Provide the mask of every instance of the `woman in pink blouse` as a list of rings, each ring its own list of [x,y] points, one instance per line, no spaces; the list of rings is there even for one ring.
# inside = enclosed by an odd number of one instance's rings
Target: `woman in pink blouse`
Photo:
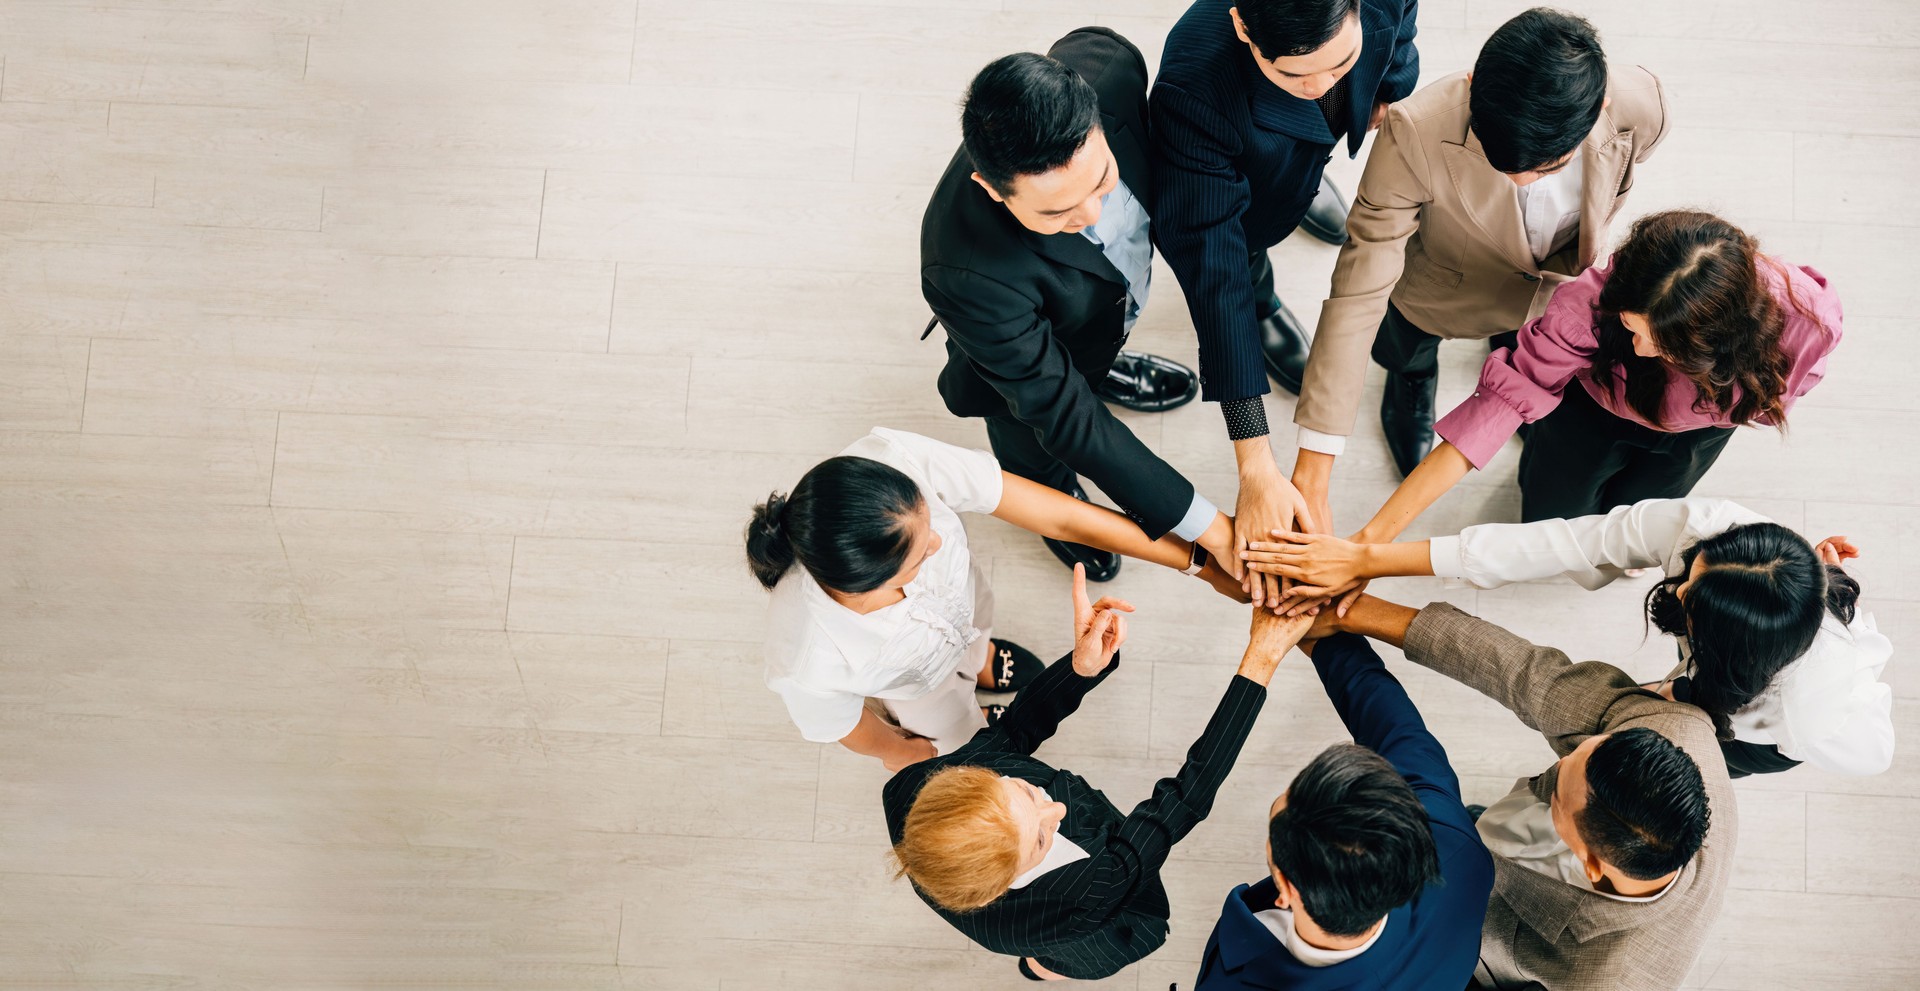
[[[1685,497],[1720,454],[1737,425],[1762,424],[1784,428],[1789,407],[1819,381],[1841,334],[1841,305],[1822,275],[1760,253],[1753,238],[1718,216],[1694,211],[1667,211],[1639,219],[1607,268],[1594,267],[1556,291],[1544,314],[1520,329],[1515,346],[1490,353],[1474,394],[1435,425],[1441,442],[1409,476],[1355,539],[1388,542],[1472,468],[1483,468],[1521,424],[1532,424],[1519,464],[1523,520],[1578,518],[1647,499]]]

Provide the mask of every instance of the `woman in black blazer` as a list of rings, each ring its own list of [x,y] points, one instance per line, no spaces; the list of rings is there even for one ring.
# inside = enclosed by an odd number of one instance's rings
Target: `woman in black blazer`
[[[1248,650],[1214,714],[1177,774],[1159,781],[1150,797],[1125,816],[1099,791],[1074,773],[1056,769],[1030,756],[1117,665],[1117,649],[1125,639],[1127,602],[1106,598],[1089,605],[1083,569],[1076,567],[1074,589],[1076,638],[1073,652],[1053,664],[1018,697],[998,722],[949,755],[912,764],[885,785],[883,802],[897,862],[924,901],[968,937],[992,951],[1021,957],[1019,970],[1031,979],[1105,977],[1146,956],[1166,941],[1170,908],[1158,874],[1173,846],[1207,816],[1216,792],[1230,770],[1264,701],[1268,682],[1279,661],[1311,623],[1306,617],[1289,619],[1256,610]]]

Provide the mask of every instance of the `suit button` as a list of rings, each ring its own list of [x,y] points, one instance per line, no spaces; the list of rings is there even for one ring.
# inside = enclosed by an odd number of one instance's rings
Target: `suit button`
[[[1532,274],[1522,273],[1522,278],[1529,282],[1539,282],[1539,277]]]

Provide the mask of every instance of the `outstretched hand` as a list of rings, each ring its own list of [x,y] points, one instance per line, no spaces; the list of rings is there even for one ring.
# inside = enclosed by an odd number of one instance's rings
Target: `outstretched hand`
[[[1815,553],[1824,564],[1837,566],[1845,561],[1859,556],[1859,548],[1853,544],[1844,536],[1830,536],[1815,546]]]
[[[1263,686],[1267,685],[1274,671],[1286,653],[1296,645],[1313,625],[1314,619],[1310,616],[1293,617],[1280,615],[1266,609],[1253,608],[1248,644],[1238,673]]]
[[[1275,530],[1270,535],[1272,539],[1250,542],[1244,555],[1249,571],[1281,576],[1290,583],[1281,600],[1272,607],[1289,616],[1312,615],[1329,606],[1343,617],[1366,588],[1371,576],[1365,573],[1366,545],[1327,534]]]
[[[1124,614],[1134,612],[1134,607],[1124,600],[1104,596],[1097,602],[1089,602],[1084,565],[1074,566],[1073,593],[1075,634],[1072,661],[1075,672],[1084,677],[1095,677],[1108,667],[1127,635],[1127,621]]]

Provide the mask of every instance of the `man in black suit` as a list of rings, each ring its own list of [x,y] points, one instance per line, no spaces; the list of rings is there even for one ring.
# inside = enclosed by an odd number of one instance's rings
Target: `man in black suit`
[[[1033,979],[1106,977],[1158,949],[1166,941],[1170,908],[1159,873],[1173,847],[1207,816],[1265,701],[1267,685],[1279,662],[1311,625],[1310,617],[1287,619],[1256,609],[1246,652],[1212,717],[1175,775],[1158,781],[1151,796],[1124,816],[1101,792],[1073,772],[1056,769],[1030,756],[1114,669],[1131,605],[1108,597],[1089,605],[1082,570],[1075,569],[1075,650],[1049,667],[1019,695],[999,720],[953,753],[907,766],[886,784],[882,800],[897,863],[925,902],[969,938],[995,952],[1018,956],[1020,972]]]
[[[1339,144],[1356,156],[1367,132],[1381,122],[1387,105],[1409,96],[1418,81],[1418,55],[1413,43],[1417,0],[1197,0],[1170,32],[1151,98],[1157,239],[1186,295],[1198,339],[1203,400],[1220,402],[1241,473],[1234,525],[1241,539],[1262,540],[1272,529],[1328,530],[1325,505],[1310,506],[1274,462],[1262,399],[1269,375],[1290,393],[1299,393],[1309,347],[1303,327],[1275,294],[1267,250],[1303,223],[1320,194],[1324,167]],[[1251,588],[1256,604],[1278,596],[1277,582]],[[1320,441],[1303,433],[1303,450]]]
[[[962,114],[963,145],[948,165],[925,212],[922,233],[923,294],[947,334],[948,362],[939,379],[940,394],[955,415],[986,417],[990,445],[1005,470],[1084,499],[1080,476],[1093,480],[1155,540],[1169,531],[1201,544],[1237,574],[1229,549],[1231,522],[1116,418],[1101,400],[1144,411],[1168,410],[1192,400],[1198,389],[1192,371],[1160,357],[1121,350],[1148,292],[1151,270],[1146,134],[1146,63],[1136,47],[1109,29],[1089,26],[1068,34],[1045,56],[1024,52],[993,61],[972,80]],[[1120,569],[1119,555],[1048,538],[1047,545],[1066,565],[1085,564],[1090,580],[1107,581]]]

